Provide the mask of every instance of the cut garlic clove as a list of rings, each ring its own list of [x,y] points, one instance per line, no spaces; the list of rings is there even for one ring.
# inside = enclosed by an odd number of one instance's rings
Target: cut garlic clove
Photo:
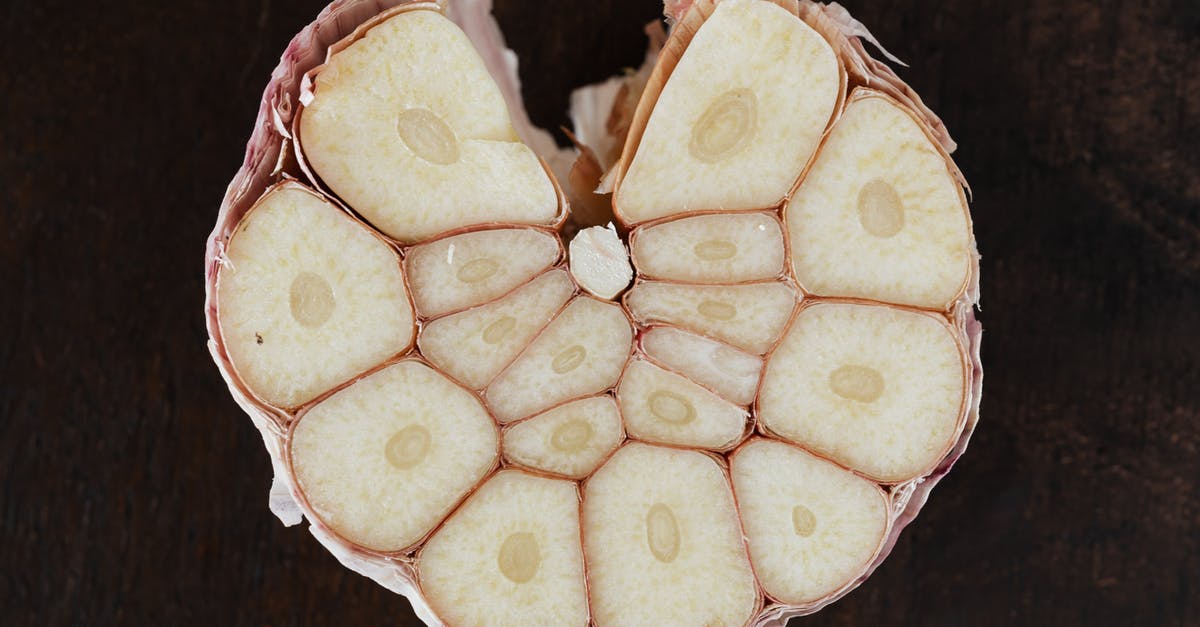
[[[971,238],[962,189],[948,168],[946,160],[907,111],[879,93],[856,91],[807,176],[785,209],[791,241],[792,261],[799,284],[817,295],[861,298],[942,310],[963,291],[971,266]]]
[[[584,627],[590,622],[581,542],[578,488],[573,482],[543,478],[513,470],[501,471],[481,486],[428,541],[419,554],[418,570],[423,590],[442,619],[452,625],[487,625],[521,627],[538,624]]]
[[[520,356],[489,385],[484,396],[500,423],[510,422],[533,414],[565,401],[600,392],[612,386],[617,380],[632,348],[632,331],[629,320],[619,306],[583,296],[574,299],[546,328]]]
[[[621,418],[615,400],[606,395],[570,402],[508,427],[502,435],[502,449],[504,457],[508,462],[544,472],[575,479],[585,478],[619,445],[624,437]]]
[[[740,446],[731,458],[731,476],[755,573],[768,596],[784,603],[799,605],[814,602],[850,584],[866,570],[880,548],[889,526],[888,500],[879,486],[799,448],[775,441],[759,438]]]
[[[716,338],[757,354],[765,353],[783,330],[800,296],[787,283],[773,282],[732,286],[701,286],[648,281],[636,284],[626,296],[625,302],[632,316],[641,324],[662,323],[673,325]]]
[[[638,359],[631,362],[622,377],[616,392],[627,431],[631,437],[648,442],[717,450],[727,450],[736,444],[746,432],[748,412],[678,374],[670,372],[643,360]]]
[[[434,320],[423,327],[417,344],[425,357],[449,374],[474,389],[481,389],[524,349],[540,330],[546,326],[574,293],[574,286],[563,269],[552,269],[497,301]]]
[[[757,586],[748,560],[732,494],[724,472],[712,458],[698,452],[631,443],[621,448],[585,483],[583,511],[584,541],[593,620],[598,625],[744,625],[760,603]]]
[[[656,326],[644,331],[640,340],[641,347],[647,356],[690,379],[707,387],[735,404],[747,406],[754,401],[763,364],[763,359],[723,343],[672,327]]]
[[[291,464],[299,485],[313,511],[319,515],[323,523],[343,537],[363,547],[384,552],[400,551],[418,542],[448,514],[456,503],[497,464],[497,428],[479,399],[428,366],[411,360],[394,364],[356,382],[312,407],[296,424],[290,443]]]
[[[470,41],[456,25],[434,10],[403,11],[371,27],[362,38],[332,55],[316,76],[311,100],[299,118],[303,155],[325,184],[382,232],[408,244],[465,226],[494,223],[553,224],[558,216],[558,197],[553,185],[533,151],[518,141],[501,94]]]
[[[533,277],[558,261],[561,251],[556,237],[544,231],[517,228],[476,231],[444,238],[414,247],[409,252],[405,262],[417,311],[423,317],[435,317],[493,300],[526,283]]]
[[[815,305],[803,309],[766,363],[757,409],[763,427],[881,482],[894,483],[917,477],[933,468],[957,437],[965,380],[962,353],[946,321],[934,315],[881,306],[836,303]]]
[[[634,230],[631,240],[632,254],[639,273],[643,277],[693,283],[725,284],[778,278],[784,271],[784,241],[780,223],[774,216],[764,213],[747,214],[716,214],[690,217]]]
[[[617,215],[629,225],[686,211],[764,209],[780,203],[816,149],[841,94],[841,73],[836,56],[827,42],[793,13],[770,2],[750,0],[724,0],[698,29],[655,102],[637,148],[616,193]]]
[[[227,352],[244,384],[261,399],[280,408],[297,407],[410,347],[416,329],[397,252],[320,196],[297,183],[287,183],[270,190],[242,220],[229,243],[218,276],[217,314]]]

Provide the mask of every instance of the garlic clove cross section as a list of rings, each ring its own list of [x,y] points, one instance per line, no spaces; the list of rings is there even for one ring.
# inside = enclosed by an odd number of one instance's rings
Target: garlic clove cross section
[[[767,594],[786,603],[800,605],[812,602],[834,592],[864,572],[879,550],[889,527],[888,500],[880,486],[797,447],[762,438],[756,438],[739,447],[731,459],[731,475],[755,571]]]
[[[469,39],[458,26],[434,10],[403,11],[369,29],[361,38],[331,57],[316,75],[311,99],[299,118],[303,156],[329,188],[364,216],[374,227],[400,242],[413,243],[465,226],[494,223],[551,225],[558,215],[558,197],[553,184],[533,151],[517,140],[503,97]]]
[[[730,485],[718,464],[705,454],[631,442],[620,449],[585,483],[583,513],[584,545],[588,562],[593,618],[597,625],[743,625],[754,612],[758,602],[757,587],[744,546]]]
[[[962,352],[946,322],[935,315],[883,306],[840,303],[822,303],[803,308],[766,363],[758,405],[758,417],[764,428],[883,483],[898,483],[927,473],[945,454],[958,435],[966,379]]]
[[[941,310],[961,294],[971,270],[971,237],[963,193],[943,157],[909,113],[881,94],[860,89],[854,93],[812,168],[785,209],[794,271],[800,284],[817,295],[860,298]]]
[[[396,252],[390,246],[321,197],[296,183],[284,183],[269,190],[242,219],[230,241],[217,277],[217,314],[225,347],[236,370],[249,389],[262,400],[280,408],[295,408],[410,347],[415,333],[414,316]],[[337,344],[341,349],[331,354],[327,347]]]
[[[616,403],[611,396],[602,395],[569,402],[505,428],[502,439],[503,457],[510,463],[540,471],[574,479],[581,479],[591,474],[618,446],[624,438],[621,416]]]
[[[418,573],[431,605],[452,625],[522,625],[545,624],[585,627],[588,623],[588,606],[580,532],[579,495],[576,483],[544,478],[513,470],[504,470],[493,476],[468,499],[428,541],[418,556]]]
[[[699,210],[750,210],[774,207],[785,197],[816,149],[839,100],[841,73],[834,51],[818,33],[791,12],[771,2],[756,0],[723,0],[696,33],[659,94],[631,162],[615,193],[616,215],[628,224]]]
[[[403,360],[356,382],[318,403],[299,419],[291,436],[290,459],[299,485],[313,511],[320,513],[321,522],[343,537],[365,548],[383,552],[401,551],[417,543],[446,516],[458,501],[495,466],[497,459],[497,429],[479,399],[428,366],[414,360]]]

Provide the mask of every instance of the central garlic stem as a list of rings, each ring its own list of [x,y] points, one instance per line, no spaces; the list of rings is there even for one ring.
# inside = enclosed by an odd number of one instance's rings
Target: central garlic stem
[[[452,130],[441,118],[429,110],[421,108],[413,108],[401,111],[397,119],[397,131],[405,145],[418,157],[428,162],[439,165],[449,165],[459,160],[458,143]]]
[[[551,437],[551,445],[556,449],[563,452],[579,452],[585,448],[593,435],[593,427],[582,419],[576,419],[565,422],[555,429]]]
[[[792,511],[792,521],[794,530],[797,535],[801,537],[809,537],[815,532],[817,523],[816,518],[812,511],[803,505],[795,505]]]
[[[869,181],[858,191],[857,208],[860,222],[865,230],[872,235],[882,238],[891,238],[903,229],[905,221],[904,207],[895,189],[885,181],[877,178]]]
[[[411,468],[419,464],[427,455],[430,448],[431,436],[428,430],[420,425],[412,425],[398,432],[389,439],[385,446],[385,457],[392,466],[401,469]]]
[[[661,562],[666,563],[672,562],[678,556],[680,541],[680,534],[678,524],[671,508],[661,502],[653,505],[649,510],[646,517],[646,523],[647,543],[654,557]]]
[[[541,561],[541,557],[536,537],[532,534],[527,532],[518,532],[508,536],[502,544],[497,558],[500,571],[506,578],[515,583],[520,584],[530,581],[536,574]]]
[[[291,314],[298,323],[307,328],[315,328],[321,326],[331,317],[335,304],[335,300],[331,285],[323,278],[310,272],[301,272],[292,281],[289,291],[289,301]]]
[[[865,403],[875,402],[882,394],[884,389],[884,379],[878,371],[871,368],[854,365],[844,365],[830,373],[829,382],[830,389],[836,394],[844,398]]]
[[[757,99],[753,91],[745,88],[736,88],[728,91],[717,97],[702,114],[693,128],[689,148],[690,153],[698,160],[708,163],[716,163],[733,155],[749,144],[754,135],[757,123]]]
[[[651,395],[649,401],[650,410],[658,418],[669,423],[682,425],[692,421],[695,417],[696,412],[693,406],[688,400],[677,394],[664,390],[659,390]]]

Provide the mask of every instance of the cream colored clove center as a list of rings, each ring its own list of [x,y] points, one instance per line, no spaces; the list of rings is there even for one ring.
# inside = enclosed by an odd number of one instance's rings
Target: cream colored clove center
[[[541,557],[537,541],[533,533],[523,532],[517,532],[508,536],[502,544],[497,558],[500,571],[506,578],[515,583],[520,584],[530,581],[536,574],[540,565]]]
[[[476,283],[486,280],[496,273],[499,268],[499,264],[494,260],[488,257],[474,259],[464,264],[457,270],[456,276],[460,282],[467,283]]]
[[[482,338],[485,343],[493,345],[497,344],[503,341],[516,326],[516,320],[511,316],[503,316],[486,326],[482,333]]]
[[[877,178],[869,181],[859,191],[857,205],[859,220],[864,229],[872,235],[881,238],[890,238],[901,231],[905,224],[905,214],[902,202],[892,185]]]
[[[310,272],[301,272],[296,276],[291,284],[289,292],[290,309],[292,317],[301,325],[308,328],[316,328],[325,323],[332,315],[335,305],[335,298],[330,284],[322,277]]]
[[[867,403],[876,401],[883,394],[885,382],[882,376],[878,371],[868,367],[853,365],[844,365],[831,372],[829,379],[829,386],[834,393],[846,399]]]
[[[700,259],[708,261],[716,261],[729,259],[733,257],[737,254],[738,249],[736,244],[728,240],[718,239],[711,239],[697,243],[693,248],[694,254]]]
[[[551,446],[560,451],[570,453],[577,452],[585,448],[593,434],[592,426],[586,421],[578,419],[573,419],[565,422],[557,427],[551,435]]]
[[[731,304],[723,302],[710,300],[706,300],[697,305],[697,311],[703,316],[714,320],[725,321],[730,320],[736,316],[737,310],[735,306]]]
[[[438,116],[429,110],[420,108],[402,110],[397,117],[397,131],[405,145],[418,157],[427,162],[439,165],[447,165],[456,162],[460,158],[457,140],[451,128]]]
[[[417,466],[428,454],[431,442],[430,432],[424,427],[420,425],[411,425],[394,434],[387,442],[385,446],[385,457],[393,467],[400,469],[407,469]]]
[[[578,367],[584,360],[586,356],[586,349],[582,346],[578,345],[574,345],[563,350],[556,355],[552,361],[551,366],[554,372],[560,374],[564,374]]]
[[[809,537],[815,532],[817,523],[816,518],[812,511],[803,505],[795,505],[792,511],[792,519],[794,531],[798,536],[805,537]]]
[[[646,517],[646,526],[647,542],[651,552],[655,558],[664,563],[668,563],[676,559],[680,546],[680,533],[677,521],[671,509],[666,505],[660,502],[651,506]]]
[[[757,98],[752,90],[744,88],[738,88],[727,91],[716,98],[703,113],[693,127],[688,149],[694,158],[707,163],[717,163],[735,154],[751,142],[755,132],[757,121]]]
[[[665,422],[678,425],[686,424],[692,421],[696,415],[695,408],[689,400],[678,394],[667,390],[658,390],[649,396],[649,406],[651,413]]]

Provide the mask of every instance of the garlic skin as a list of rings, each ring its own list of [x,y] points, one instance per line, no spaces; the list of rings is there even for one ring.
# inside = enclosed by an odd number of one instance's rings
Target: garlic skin
[[[298,150],[293,121],[312,85],[310,76],[344,40],[394,10],[440,10],[460,26],[475,45],[507,104],[517,136],[543,160],[557,182],[570,180],[576,152],[557,147],[549,133],[531,124],[521,102],[515,55],[505,47],[488,0],[441,0],[437,2],[406,2],[402,0],[335,0],[290,42],[266,86],[243,163],[230,182],[205,249],[206,315],[209,349],[234,398],[261,432],[275,475],[268,494],[269,509],[288,527],[307,519],[312,533],[343,565],[408,598],[417,616],[428,625],[443,625],[425,599],[417,581],[417,565],[411,556],[364,551],[321,522],[299,489],[287,449],[296,414],[259,401],[236,372],[222,339],[217,314],[217,275],[228,262],[226,248],[241,219],[268,188],[283,181],[308,179],[318,191],[322,189]],[[887,489],[888,531],[873,559],[853,581],[815,600],[793,605],[767,599],[748,624],[758,626],[783,626],[790,618],[813,613],[849,592],[868,577],[889,553],[903,529],[917,516],[932,490],[965,450],[978,420],[983,373],[979,354],[982,330],[973,313],[979,298],[978,254],[971,236],[968,275],[961,290],[944,309],[967,361],[961,426],[949,451],[925,474]],[[905,107],[939,151],[958,184],[967,184],[949,155],[956,147],[943,123],[888,66],[870,56],[865,44],[879,45],[865,28],[837,3],[779,2],[831,43],[850,84],[868,84]],[[604,102],[618,103],[621,85],[608,88],[603,98],[590,91],[590,106],[579,105],[572,116],[583,146],[592,148],[597,192],[612,192],[624,162],[631,158],[624,134],[637,135],[640,110],[633,114],[631,126],[607,129]],[[661,52],[649,55],[644,68],[658,67],[652,61],[680,56],[688,41],[717,4],[712,1],[667,0],[666,12],[673,29]],[[575,275],[579,284],[601,298],[614,298],[630,281],[613,288],[626,271],[614,262],[593,274]],[[645,92],[661,91],[667,75],[656,72],[645,77]],[[605,234],[600,243],[580,246],[596,253],[615,250]],[[626,145],[626,154],[611,161],[611,147]],[[561,204],[576,190],[557,190]],[[630,90],[640,92],[644,87],[632,82]],[[573,97],[573,105],[587,100]]]

